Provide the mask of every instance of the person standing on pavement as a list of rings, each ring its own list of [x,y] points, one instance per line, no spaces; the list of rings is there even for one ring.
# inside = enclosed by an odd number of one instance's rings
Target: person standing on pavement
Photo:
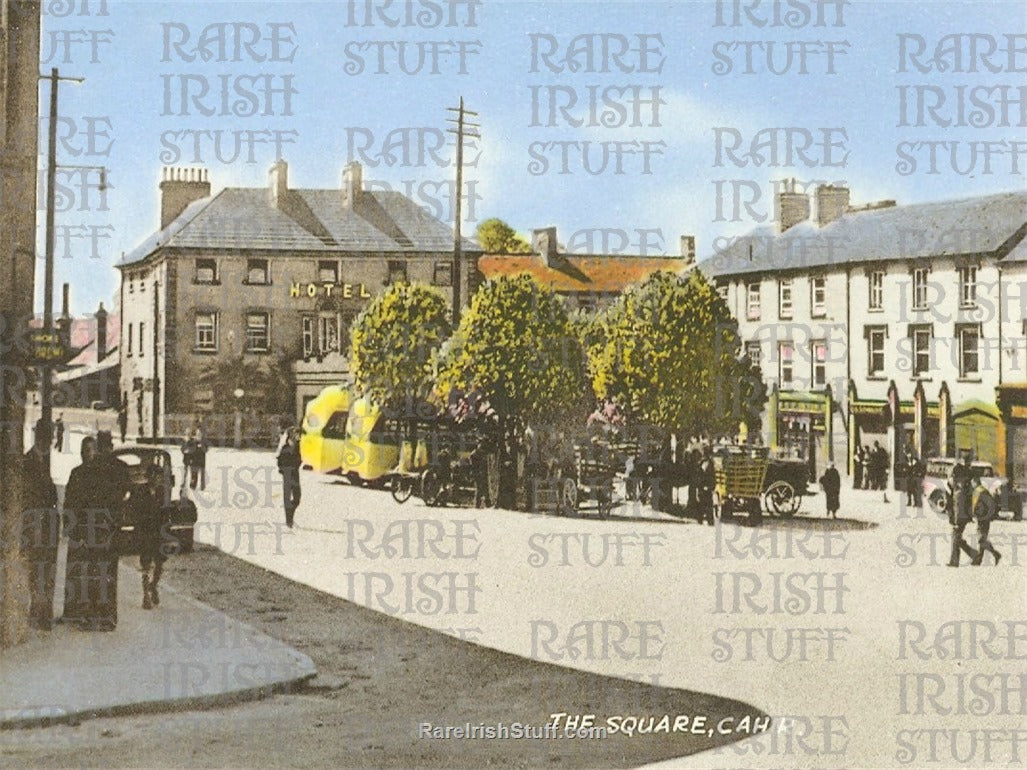
[[[74,518],[73,532],[69,532],[69,553],[68,580],[76,581],[78,594],[72,604],[72,613],[66,605],[65,617],[78,623],[84,630],[113,631],[117,624],[117,592],[118,546],[116,539],[119,528],[120,510],[130,490],[129,467],[113,455],[113,439],[110,431],[100,431],[96,439],[96,456],[73,470],[66,492],[66,507]]]
[[[828,517],[834,519],[840,506],[840,494],[841,482],[840,475],[833,462],[830,462],[828,467],[820,477],[819,481],[825,493],[826,499],[826,506]]]
[[[33,447],[22,457],[21,467],[23,490],[22,494],[21,553],[29,562],[30,623],[34,628],[50,631],[53,625],[53,605],[59,536],[59,524],[56,489],[47,466],[47,454],[50,450],[50,435],[41,419],[36,425]]]
[[[862,460],[861,464],[862,472],[862,482],[861,489],[865,490],[872,489],[873,473],[873,457],[869,445],[862,446]]]
[[[142,608],[148,610],[159,605],[158,585],[168,553],[174,548],[174,544],[169,536],[168,527],[169,522],[164,505],[165,494],[163,469],[155,464],[147,469],[147,485],[134,491],[131,503],[134,515],[133,520],[139,523],[140,568],[142,573],[143,599]]]
[[[853,460],[853,488],[858,490],[862,488],[863,480],[863,468],[865,460],[864,451],[861,446],[857,446]]]
[[[81,464],[72,470],[66,487],[62,515],[63,527],[68,538],[68,547],[66,559],[63,622],[82,622],[86,612],[87,578],[86,540],[89,535],[84,519],[79,520],[79,514],[72,506],[77,509],[86,504],[91,487],[90,470],[96,455],[95,440],[94,436],[84,436],[80,445]]]
[[[715,471],[712,446],[707,442],[702,449],[703,455],[699,465],[697,483],[697,496],[702,523],[708,523],[715,526],[715,515],[713,499],[713,495],[715,484]]]
[[[118,424],[121,444],[125,444],[126,440],[128,421],[128,411],[127,394],[126,394],[119,408],[118,415]]]
[[[962,462],[953,466],[948,483],[949,492],[948,497],[949,518],[952,529],[952,535],[949,567],[959,567],[960,552],[966,553],[974,562],[980,555],[966,541],[964,537],[965,528],[973,518],[973,490],[974,484],[969,450],[962,450]]]
[[[985,553],[990,552],[993,556],[996,567],[1001,559],[1001,554],[992,544],[989,537],[991,523],[997,514],[997,505],[993,496],[979,477],[973,479],[972,504],[973,515],[977,525],[977,545],[976,553],[971,563],[976,566],[982,565]]]
[[[283,481],[283,493],[286,524],[291,529],[294,524],[294,514],[300,502],[301,496],[300,478],[299,471],[301,463],[299,448],[299,430],[295,428],[289,428],[284,432],[277,456],[277,465]]]
[[[199,448],[194,429],[190,429],[182,445],[181,450],[183,458],[184,472],[182,485],[184,490],[188,484],[189,489],[195,490],[197,485],[198,476],[197,461],[197,456]]]
[[[206,432],[203,427],[202,423],[198,423],[195,430],[196,450],[194,461],[194,469],[199,478],[199,486],[201,491],[205,491],[206,485],[206,458],[208,446],[206,439]],[[196,488],[195,482],[191,479],[192,489]]]
[[[64,434],[65,428],[63,420],[63,413],[61,413],[53,424],[54,432],[54,447],[58,452],[63,452],[64,448]]]
[[[874,471],[875,484],[874,488],[883,491],[883,502],[888,503],[887,493],[888,473],[888,467],[890,459],[889,453],[875,440],[872,460]]]

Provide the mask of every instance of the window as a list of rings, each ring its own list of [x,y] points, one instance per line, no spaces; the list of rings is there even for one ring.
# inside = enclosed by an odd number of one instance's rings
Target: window
[[[249,259],[247,262],[247,277],[245,283],[256,285],[266,285],[270,283],[270,277],[268,260],[264,259]]]
[[[728,284],[721,284],[717,286],[717,292],[720,297],[724,302],[728,301]]]
[[[921,327],[912,327],[910,333],[912,339],[913,361],[913,377],[921,377],[929,373],[931,368],[931,329],[927,326]]]
[[[134,274],[129,273],[127,276],[128,285],[128,289],[130,293],[134,293],[134,282],[135,278]]]
[[[433,284],[437,286],[451,286],[453,282],[453,266],[452,262],[446,261],[444,262],[436,262],[434,267]]]
[[[330,260],[323,260],[318,262],[318,280],[322,283],[329,283],[334,284],[338,283],[338,263]]]
[[[821,317],[826,315],[826,279],[823,277],[816,277],[811,279],[811,313],[812,317]]]
[[[812,382],[814,387],[825,387],[827,383],[826,372],[827,344],[821,341],[811,343]]]
[[[127,356],[133,356],[133,326],[130,322],[127,326],[128,326],[128,333],[126,351]]]
[[[315,318],[311,316],[304,316],[302,319],[302,346],[304,359],[313,356],[315,345]]]
[[[980,332],[978,326],[973,325],[958,327],[959,361],[959,373],[961,378],[974,378],[980,373],[980,344]]]
[[[197,259],[195,263],[195,275],[194,282],[198,284],[215,284],[218,282],[217,277],[217,262],[213,259]]]
[[[762,354],[761,342],[757,341],[751,341],[746,343],[746,352],[750,366],[756,368],[760,368],[761,364]]]
[[[319,350],[321,354],[339,350],[339,320],[337,314],[321,314],[318,318],[318,324]]]
[[[407,271],[406,262],[401,260],[388,260],[388,276],[387,281],[388,285],[393,285],[397,283],[405,283],[407,280]]]
[[[884,275],[883,271],[874,271],[869,274],[869,310],[883,310],[883,285]]]
[[[266,312],[252,312],[246,314],[246,352],[267,352],[270,347],[270,315]]]
[[[868,377],[883,377],[885,369],[885,349],[886,329],[883,327],[868,327],[865,334],[867,341],[868,363]]]
[[[779,344],[779,353],[780,385],[791,385],[793,381],[793,360],[794,348],[792,342],[788,342]]]
[[[792,279],[783,279],[779,281],[779,318],[784,319],[791,319],[793,310],[792,293]]]
[[[139,323],[138,342],[138,353],[139,357],[143,357],[145,353],[145,344],[144,340],[145,336],[145,323],[141,322]]]
[[[922,310],[927,308],[927,296],[929,268],[918,268],[913,271],[912,293],[912,306],[914,310]]]
[[[218,314],[214,312],[198,312],[195,317],[195,327],[194,350],[198,352],[216,352],[218,348]]]
[[[977,306],[977,266],[965,266],[958,269],[959,279],[960,307],[965,308],[973,308]]]
[[[760,284],[757,282],[748,283],[746,288],[747,300],[747,320],[760,320]]]

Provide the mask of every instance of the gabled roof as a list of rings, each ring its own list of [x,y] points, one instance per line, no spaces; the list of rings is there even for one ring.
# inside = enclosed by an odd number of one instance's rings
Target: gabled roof
[[[226,188],[216,195],[192,203],[165,229],[150,236],[119,263],[121,267],[143,260],[159,248],[262,251],[352,252],[376,254],[391,253],[448,252],[453,249],[454,235],[452,229],[405,195],[395,191],[362,191],[353,208],[347,207],[343,190],[292,189],[277,205],[266,188]],[[473,240],[463,239],[463,249],[468,252],[481,252]]]
[[[999,259],[1027,234],[1027,190],[972,198],[849,212],[822,228],[809,221],[803,222],[780,234],[772,226],[757,228],[699,264],[700,270],[711,277],[841,266],[886,261],[962,255],[991,255]]]
[[[644,280],[651,273],[663,270],[678,272],[688,266],[684,258],[662,257],[658,258],[614,255],[592,255],[582,256],[562,254],[552,267],[545,264],[541,257],[536,255],[485,255],[478,259],[478,270],[488,279],[506,275],[528,273],[541,284],[559,292],[590,292],[607,293],[623,291],[627,286]]]

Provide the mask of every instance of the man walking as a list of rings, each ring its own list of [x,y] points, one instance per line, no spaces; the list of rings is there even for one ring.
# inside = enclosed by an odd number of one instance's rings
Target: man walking
[[[47,467],[47,454],[50,449],[50,436],[42,420],[37,422],[33,446],[22,458],[23,500],[21,553],[29,561],[30,623],[34,628],[50,631],[53,625],[53,608],[59,532],[56,489]]]
[[[64,448],[64,434],[65,428],[63,420],[63,413],[61,413],[54,423],[54,433],[55,437],[54,442],[54,447],[58,452],[63,452]]]
[[[970,450],[962,450],[962,462],[953,467],[948,483],[949,491],[948,497],[949,515],[952,533],[949,567],[959,567],[961,551],[971,557],[972,561],[979,559],[979,554],[964,540],[964,530],[973,518],[972,503],[973,483]]]
[[[289,528],[293,527],[295,511],[298,507],[301,497],[301,492],[299,472],[301,461],[299,449],[299,431],[295,428],[287,428],[284,434],[277,457],[277,465],[283,481],[283,493],[286,523]]]
[[[128,421],[128,413],[127,394],[126,394],[119,408],[118,417],[118,424],[121,444],[125,444],[126,440]]]
[[[830,462],[828,467],[819,480],[826,497],[826,506],[828,517],[834,519],[840,506],[840,494],[841,482],[840,475],[833,462]]]
[[[997,513],[997,506],[992,495],[985,486],[980,478],[973,478],[973,484],[972,501],[973,515],[977,523],[977,531],[978,535],[976,555],[972,559],[972,565],[979,566],[983,563],[984,554],[989,551],[993,556],[996,567],[1001,559],[1001,554],[991,543],[989,537],[990,525]]]

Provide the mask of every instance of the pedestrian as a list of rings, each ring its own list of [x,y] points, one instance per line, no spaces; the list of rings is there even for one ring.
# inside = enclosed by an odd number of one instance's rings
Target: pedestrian
[[[925,463],[918,456],[914,455],[912,463],[908,472],[907,482],[911,482],[913,498],[912,503],[913,507],[920,509],[923,505],[923,483],[926,471]]]
[[[138,543],[140,551],[140,564],[143,591],[142,608],[147,610],[159,605],[158,585],[165,561],[174,548],[174,543],[168,532],[169,519],[164,504],[165,494],[163,469],[157,465],[151,465],[146,471],[146,485],[136,489],[132,496],[133,520],[138,523]]]
[[[197,460],[197,454],[199,450],[199,445],[195,435],[195,431],[191,428],[183,443],[181,449],[183,460],[184,469],[182,486],[183,490],[187,487],[194,490],[196,489],[198,477]]]
[[[196,451],[194,459],[194,467],[196,475],[199,477],[199,486],[201,491],[205,491],[206,485],[206,460],[208,445],[206,439],[206,432],[202,424],[198,424],[195,430],[196,447]],[[194,490],[197,485],[191,480],[191,485]]]
[[[294,514],[300,502],[301,496],[300,478],[299,471],[301,463],[299,448],[299,431],[295,428],[287,428],[283,434],[277,457],[277,465],[283,481],[283,493],[286,524],[291,529],[294,524]]]
[[[918,459],[916,454],[910,446],[906,451],[905,460],[905,475],[904,482],[906,497],[906,507],[915,507],[917,478],[917,467]]]
[[[863,481],[863,466],[865,461],[864,448],[857,445],[853,460],[853,489],[862,489]]]
[[[977,525],[977,544],[976,555],[972,560],[972,564],[976,566],[982,565],[985,553],[990,552],[993,556],[996,567],[1001,559],[1001,553],[994,547],[989,538],[990,526],[997,513],[997,506],[993,496],[984,484],[981,478],[975,477],[972,481],[973,488],[972,495],[972,505],[973,515]]]
[[[713,497],[715,485],[715,469],[712,446],[708,443],[703,446],[703,455],[699,465],[698,478],[697,500],[702,523],[715,524],[715,515]]]
[[[124,444],[126,442],[128,419],[127,395],[119,408],[118,417],[118,423],[121,443]]]
[[[53,625],[53,605],[59,536],[59,520],[57,510],[57,492],[47,464],[47,455],[50,450],[50,435],[43,421],[38,420],[33,445],[22,458],[21,469],[22,489],[21,554],[29,563],[30,623],[34,628],[50,631]]]
[[[970,450],[963,450],[961,462],[953,466],[948,482],[949,493],[948,498],[949,519],[952,529],[949,567],[959,567],[960,552],[966,553],[974,562],[981,556],[966,541],[964,537],[965,528],[973,518],[973,483]]]
[[[862,485],[860,489],[867,490],[872,488],[872,463],[873,459],[869,445],[862,446]]]
[[[888,503],[887,492],[889,453],[881,446],[879,442],[875,441],[872,459],[873,463],[875,482],[875,489],[880,489],[883,493],[883,502]]]
[[[840,475],[833,462],[830,462],[828,467],[820,477],[819,481],[825,493],[826,499],[826,507],[829,518],[834,519],[840,506],[840,494],[841,482]]]
[[[58,452],[63,452],[64,448],[64,436],[65,428],[63,420],[63,413],[60,413],[53,426],[54,430],[54,447]]]
[[[94,457],[91,449],[83,448],[83,464],[73,470],[65,494],[65,507],[70,521],[68,558],[66,574],[66,601],[64,617],[86,630],[113,631],[117,624],[117,585],[118,553],[116,538],[119,528],[120,510],[130,490],[129,467],[113,455],[113,439],[110,431],[102,431],[97,434]]]

